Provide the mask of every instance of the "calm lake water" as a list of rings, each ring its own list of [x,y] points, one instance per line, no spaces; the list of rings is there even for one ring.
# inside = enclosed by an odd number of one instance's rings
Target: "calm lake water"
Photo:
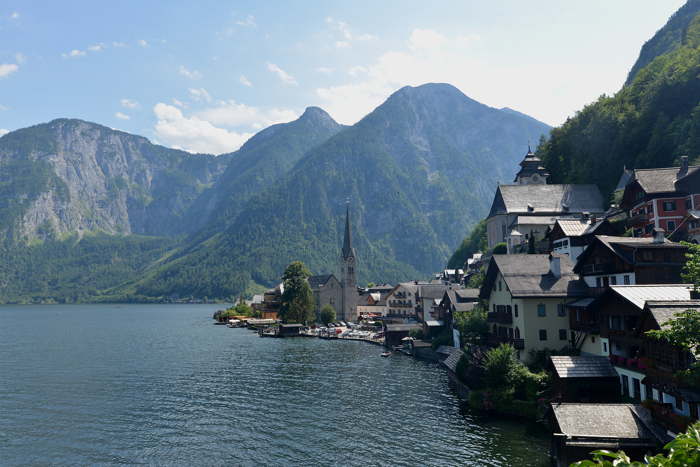
[[[460,465],[526,466],[547,465],[548,438],[527,424],[480,419],[464,411],[450,389],[443,369],[404,356],[380,357],[381,347],[359,342],[335,342],[313,339],[262,339],[247,330],[213,326],[211,316],[217,305],[0,306],[0,465],[158,464],[163,465]]]

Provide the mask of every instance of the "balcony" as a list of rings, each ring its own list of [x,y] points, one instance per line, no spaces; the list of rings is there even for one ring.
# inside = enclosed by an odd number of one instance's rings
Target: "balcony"
[[[524,339],[518,338],[512,338],[504,336],[489,335],[486,343],[490,346],[495,347],[501,344],[509,344],[517,350],[524,350]]]
[[[574,321],[570,323],[570,328],[575,331],[583,332],[591,334],[600,334],[600,323],[593,321]]]
[[[649,214],[645,213],[641,214],[638,214],[631,217],[627,220],[627,224],[629,227],[638,226],[642,226],[648,223],[650,218]]]
[[[597,263],[592,264],[587,264],[583,265],[583,269],[582,273],[585,275],[600,274],[610,274],[615,272],[613,263]]]
[[[503,312],[489,312],[487,315],[487,322],[493,323],[504,324],[512,324],[513,318],[511,313]]]
[[[661,403],[657,401],[647,400],[642,402],[642,405],[650,411],[654,420],[668,430],[672,432],[678,433],[686,431],[689,425],[693,421],[689,418],[675,412],[672,405],[667,403]]]

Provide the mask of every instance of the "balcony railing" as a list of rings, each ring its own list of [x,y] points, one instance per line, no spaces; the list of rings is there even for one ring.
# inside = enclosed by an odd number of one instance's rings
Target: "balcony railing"
[[[606,274],[614,272],[614,265],[611,263],[595,263],[591,264],[587,264],[583,265],[583,274]]]
[[[590,321],[586,322],[582,321],[574,321],[570,323],[570,327],[572,330],[594,334],[600,334],[600,324],[594,321]]]
[[[487,315],[487,321],[492,323],[505,324],[512,324],[513,318],[511,313],[503,312],[488,312]]]
[[[520,338],[512,338],[505,336],[489,335],[487,340],[487,344],[491,346],[495,347],[501,344],[509,344],[518,350],[524,350],[524,339]]]
[[[645,214],[638,214],[630,217],[627,221],[627,225],[630,226],[637,226],[641,224],[645,224],[649,221],[650,217],[648,213],[643,213]]]

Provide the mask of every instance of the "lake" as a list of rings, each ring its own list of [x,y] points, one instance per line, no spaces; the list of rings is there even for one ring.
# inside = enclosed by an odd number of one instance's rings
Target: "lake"
[[[0,307],[0,464],[109,465],[155,464],[164,465],[447,465],[530,466],[547,465],[548,437],[528,423],[480,418],[463,409],[448,384],[444,369],[400,355],[381,359],[381,347],[361,342],[329,341],[309,338],[263,339],[248,330],[213,325],[212,314],[221,305],[44,305]]]

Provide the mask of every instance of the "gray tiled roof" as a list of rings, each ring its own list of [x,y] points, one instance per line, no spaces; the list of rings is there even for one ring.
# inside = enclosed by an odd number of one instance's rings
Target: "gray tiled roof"
[[[604,220],[600,220],[593,224],[590,219],[583,219],[579,218],[577,219],[559,219],[556,221],[560,226],[564,234],[570,237],[586,235],[593,233],[599,227],[604,223]]]
[[[465,288],[463,289],[459,289],[454,291],[455,295],[460,299],[467,299],[474,300],[478,299],[479,295],[479,288]]]
[[[550,359],[555,370],[559,378],[617,378],[617,373],[608,359],[601,356],[551,356]]]
[[[465,354],[460,349],[452,347],[450,355],[442,362],[447,368],[453,372],[456,372],[457,366],[461,358]]]
[[[588,295],[588,288],[584,281],[580,280],[577,275],[573,273],[571,260],[565,255],[557,255],[560,259],[560,276],[556,277],[550,273],[550,265],[549,254],[513,254],[511,255],[494,255],[492,260],[502,275],[513,297],[536,296],[569,297],[582,297]]]
[[[675,317],[676,314],[689,309],[700,311],[700,300],[684,300],[662,301],[656,301],[650,300],[646,302],[646,308],[648,308],[655,321],[660,327]]]
[[[690,290],[691,286],[686,284],[649,284],[647,285],[614,285],[608,286],[611,290],[627,300],[641,310],[643,309],[647,301],[669,301],[690,300]]]
[[[646,193],[654,193],[675,192],[676,188],[675,183],[677,179],[677,175],[680,167],[670,167],[668,168],[636,169],[634,172],[635,179]],[[692,173],[700,167],[691,165],[688,169],[688,174]]]
[[[561,432],[569,437],[610,438],[624,440],[647,440],[651,442],[656,442],[657,438],[650,426],[653,422],[648,411],[640,405],[630,404],[595,404],[561,403],[552,405],[552,409]]]
[[[308,280],[310,288],[315,289],[319,288],[327,283],[333,276],[333,274],[328,274],[324,275],[320,275],[310,276]]]
[[[505,213],[521,213],[526,214],[549,213],[554,214],[572,212],[595,212],[600,213],[604,212],[604,201],[599,189],[596,185],[566,185],[535,184],[531,185],[499,185],[490,216]]]
[[[473,310],[476,307],[477,303],[475,302],[466,302],[464,303],[458,303],[454,304],[455,311],[460,312]]]

